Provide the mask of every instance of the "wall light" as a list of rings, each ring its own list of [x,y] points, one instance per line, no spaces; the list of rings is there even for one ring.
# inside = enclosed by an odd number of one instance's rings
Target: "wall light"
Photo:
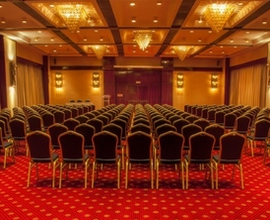
[[[100,84],[100,76],[99,72],[93,72],[92,79],[93,84],[93,88],[99,88]]]
[[[62,88],[63,84],[63,77],[61,72],[56,72],[55,75],[55,87],[58,89]]]
[[[211,78],[211,88],[217,88],[218,82],[218,75],[216,73],[212,73]]]
[[[182,73],[177,73],[177,87],[178,89],[182,89],[184,86],[184,77]]]

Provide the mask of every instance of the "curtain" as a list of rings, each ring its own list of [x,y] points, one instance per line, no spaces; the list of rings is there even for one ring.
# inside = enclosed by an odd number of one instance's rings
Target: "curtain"
[[[19,63],[17,65],[17,91],[18,105],[19,107],[35,105],[40,104],[44,104],[43,82],[42,75],[42,68],[34,65]]]
[[[233,70],[231,71],[230,92],[230,104],[241,105],[248,105],[253,107],[257,106],[261,108],[266,106],[266,96],[267,82],[266,84],[267,78],[267,71],[266,64],[265,63]]]

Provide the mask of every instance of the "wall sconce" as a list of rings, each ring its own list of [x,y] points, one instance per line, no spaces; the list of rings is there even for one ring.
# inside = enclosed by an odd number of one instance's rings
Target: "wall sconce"
[[[63,80],[62,73],[60,72],[56,72],[55,75],[55,87],[58,89],[62,88],[63,84]]]
[[[182,89],[184,86],[184,77],[182,73],[177,73],[177,87],[178,89]]]
[[[216,73],[212,73],[211,78],[211,88],[217,88],[218,82],[218,75]]]
[[[94,72],[92,76],[93,86],[93,88],[99,88],[100,84],[100,76],[99,72]]]

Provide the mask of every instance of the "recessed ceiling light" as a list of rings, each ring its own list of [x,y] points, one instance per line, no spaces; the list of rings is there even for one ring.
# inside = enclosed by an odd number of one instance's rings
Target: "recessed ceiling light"
[[[130,4],[130,6],[135,6],[135,1],[131,1]]]
[[[54,41],[54,38],[52,36],[51,41]]]
[[[214,52],[211,50],[208,52],[212,54]]]
[[[209,30],[208,33],[212,33],[212,30]]]
[[[223,48],[222,44],[220,47],[221,48]]]
[[[87,39],[88,38],[84,37],[83,41],[87,41]]]
[[[200,17],[198,21],[198,23],[202,24],[201,23],[203,22],[201,16]]]
[[[27,22],[26,18],[22,18],[22,23],[24,24],[28,23]]]
[[[2,8],[2,4],[0,4],[0,10]]]
[[[103,37],[100,37],[100,41],[102,42],[104,40]]]
[[[198,42],[202,42],[201,37],[200,39],[199,37]]]
[[[222,54],[225,54],[225,51],[223,49]]]
[[[40,34],[43,32],[39,30],[40,31],[36,31]]]
[[[157,0],[157,1],[156,5],[159,6],[163,5],[162,4],[162,1],[161,0]]]
[[[234,46],[234,48],[237,48],[237,46]]]
[[[53,8],[54,6],[55,5],[51,3],[49,6]]]
[[[96,33],[99,31],[96,29],[93,31]]]
[[[59,47],[62,47],[62,45],[59,45]]]
[[[194,33],[193,29],[192,31],[191,29],[190,33]]]
[[[54,53],[58,51],[56,50],[55,48],[53,51]]]
[[[267,18],[263,18],[262,23],[264,25],[268,24],[267,23]]]
[[[5,24],[6,23],[5,18],[1,18],[1,24]]]
[[[36,42],[39,40],[39,37],[37,37],[33,39],[35,40],[33,41],[37,41]]]
[[[132,23],[136,23],[136,17],[132,17],[131,21]]]
[[[243,5],[243,2],[238,2],[238,5],[241,6]]]
[[[156,17],[154,17],[153,20],[154,23],[158,23],[158,18]]]
[[[230,43],[233,43],[235,41],[232,39],[230,39]]]
[[[248,31],[246,31],[246,34],[250,34],[250,32]]]
[[[245,43],[249,43],[249,39],[245,39]]]
[[[48,45],[45,45],[45,47],[48,47]]]

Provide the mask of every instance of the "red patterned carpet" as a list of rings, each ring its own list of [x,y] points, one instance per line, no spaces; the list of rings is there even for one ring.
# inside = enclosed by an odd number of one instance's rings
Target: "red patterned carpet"
[[[177,174],[173,167],[161,167],[160,189],[150,189],[149,174],[145,167],[136,167],[131,171],[129,189],[124,189],[124,170],[122,174],[122,185],[120,190],[116,189],[116,173],[114,167],[105,167],[95,184],[95,188],[83,189],[83,173],[75,169],[70,172],[70,179],[63,181],[63,189],[51,189],[51,172],[46,164],[40,174],[40,179],[37,183],[34,168],[30,187],[26,188],[28,157],[21,155],[16,155],[16,164],[8,164],[7,170],[0,169],[0,183],[1,187],[0,194],[0,219],[51,219],[55,220],[68,219],[162,219],[269,219],[270,213],[270,167],[262,164],[262,155],[257,155],[253,158],[244,155],[244,166],[245,190],[241,190],[238,171],[234,183],[230,182],[231,177],[230,166],[220,173],[220,182],[218,191],[210,189],[210,184],[203,181],[205,173],[193,170],[190,174],[190,184],[188,190],[182,190]],[[57,171],[57,178],[60,172]]]

